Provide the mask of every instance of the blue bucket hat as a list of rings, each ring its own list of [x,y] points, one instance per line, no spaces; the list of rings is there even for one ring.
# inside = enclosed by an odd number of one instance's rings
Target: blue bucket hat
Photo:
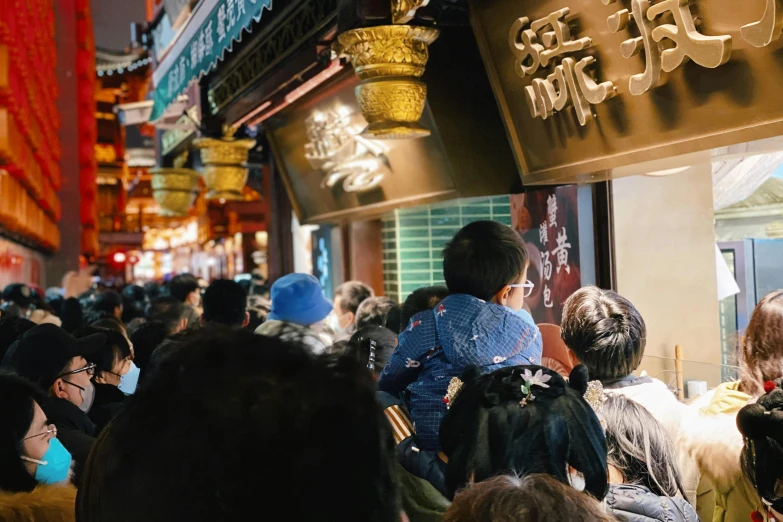
[[[267,320],[277,320],[306,326],[318,323],[326,318],[333,309],[332,303],[326,299],[318,281],[313,275],[296,273],[287,275],[275,282],[271,289],[272,308]]]

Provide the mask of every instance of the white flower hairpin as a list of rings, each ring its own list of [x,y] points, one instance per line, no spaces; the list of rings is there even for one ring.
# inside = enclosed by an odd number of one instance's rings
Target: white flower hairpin
[[[552,379],[551,375],[545,373],[540,369],[534,374],[527,368],[522,375],[523,383],[521,386],[523,397],[520,403],[520,407],[525,407],[528,403],[535,400],[535,396],[532,392],[532,386],[538,386],[542,388],[547,388],[551,387],[547,383]]]

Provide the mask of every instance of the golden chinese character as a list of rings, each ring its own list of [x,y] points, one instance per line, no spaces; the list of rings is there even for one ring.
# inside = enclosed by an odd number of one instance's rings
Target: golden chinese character
[[[521,77],[534,74],[540,66],[546,67],[556,57],[585,49],[591,45],[592,41],[587,37],[572,41],[570,29],[567,24],[563,21],[570,11],[567,7],[531,23],[527,17],[521,17],[512,24],[509,34],[509,46],[516,59],[515,68],[517,74]],[[540,43],[538,33],[542,31]]]
[[[732,48],[731,36],[727,35],[715,36],[706,36],[698,32],[695,27],[694,19],[689,6],[689,0],[664,0],[651,6],[647,12],[647,20],[654,21],[657,17],[669,12],[673,17],[675,23],[659,25],[652,32],[653,39],[658,43],[667,38],[675,44],[674,48],[664,50],[661,56],[663,71],[671,72],[681,65],[685,59],[689,58],[702,67],[711,68],[716,68],[725,63],[729,60]]]
[[[645,57],[645,71],[640,74],[632,75],[629,80],[629,90],[632,95],[642,95],[659,84],[661,76],[661,50],[653,37],[654,23],[646,16],[651,4],[648,0],[631,0],[631,14],[624,8],[608,18],[608,24],[611,31],[616,33],[627,28],[630,19],[635,22],[641,36],[625,40],[621,45],[621,53],[623,57],[630,58],[638,54],[643,50]],[[602,0],[605,5],[614,0]]]
[[[766,0],[765,14],[760,21],[746,25],[741,28],[741,32],[742,36],[747,42],[756,47],[764,47],[776,40],[779,39],[783,30],[783,2],[780,0]]]
[[[537,78],[533,80],[531,85],[525,88],[526,99],[532,116],[546,119],[572,104],[579,122],[583,127],[593,116],[590,106],[599,104],[615,95],[616,91],[612,82],[605,82],[597,84],[584,69],[595,62],[595,58],[587,57],[577,62],[572,58],[568,57],[563,59],[561,64],[545,79]]]

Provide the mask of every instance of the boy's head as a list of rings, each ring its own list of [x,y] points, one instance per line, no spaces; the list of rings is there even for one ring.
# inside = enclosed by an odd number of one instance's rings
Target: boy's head
[[[524,296],[524,289],[513,286],[524,284],[526,280],[529,257],[525,244],[518,234],[507,226],[497,222],[487,221],[479,221],[470,224],[461,229],[447,245],[444,251],[443,269],[446,283],[451,293],[471,295],[480,299],[497,303],[516,310],[522,308]]]
[[[249,318],[247,311],[247,299],[245,291],[240,284],[232,280],[223,279],[212,282],[205,292],[203,298],[203,307],[204,311],[201,320],[202,324],[211,323],[217,323],[232,327],[242,327],[248,324]]]
[[[564,305],[562,324],[562,338],[565,343],[587,367],[592,378],[604,381],[624,378],[637,369],[643,358],[646,342],[646,327],[642,316],[631,302],[614,292],[593,287],[585,287],[573,294]]]

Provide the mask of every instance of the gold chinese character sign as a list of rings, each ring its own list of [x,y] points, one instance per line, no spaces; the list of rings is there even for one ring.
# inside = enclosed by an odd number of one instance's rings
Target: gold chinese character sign
[[[780,0],[766,0],[765,12],[763,17],[760,21],[746,25],[741,28],[741,33],[743,37],[747,42],[756,47],[765,47],[781,37],[783,30],[783,2]]]
[[[544,78],[534,78],[530,86],[525,87],[525,96],[532,116],[546,120],[556,112],[562,111],[569,106],[573,106],[578,122],[583,126],[594,117],[590,106],[599,104],[615,95],[615,88],[612,82],[597,83],[585,69],[597,61],[591,55],[578,61],[566,55],[583,50],[592,45],[592,40],[588,36],[572,41],[570,28],[564,19],[571,13],[567,7],[554,12],[543,18],[532,22],[526,17],[519,18],[512,24],[509,34],[509,45],[516,59],[515,68],[517,75],[523,78],[536,73],[540,68],[549,66],[556,58],[564,56],[553,72]]]

